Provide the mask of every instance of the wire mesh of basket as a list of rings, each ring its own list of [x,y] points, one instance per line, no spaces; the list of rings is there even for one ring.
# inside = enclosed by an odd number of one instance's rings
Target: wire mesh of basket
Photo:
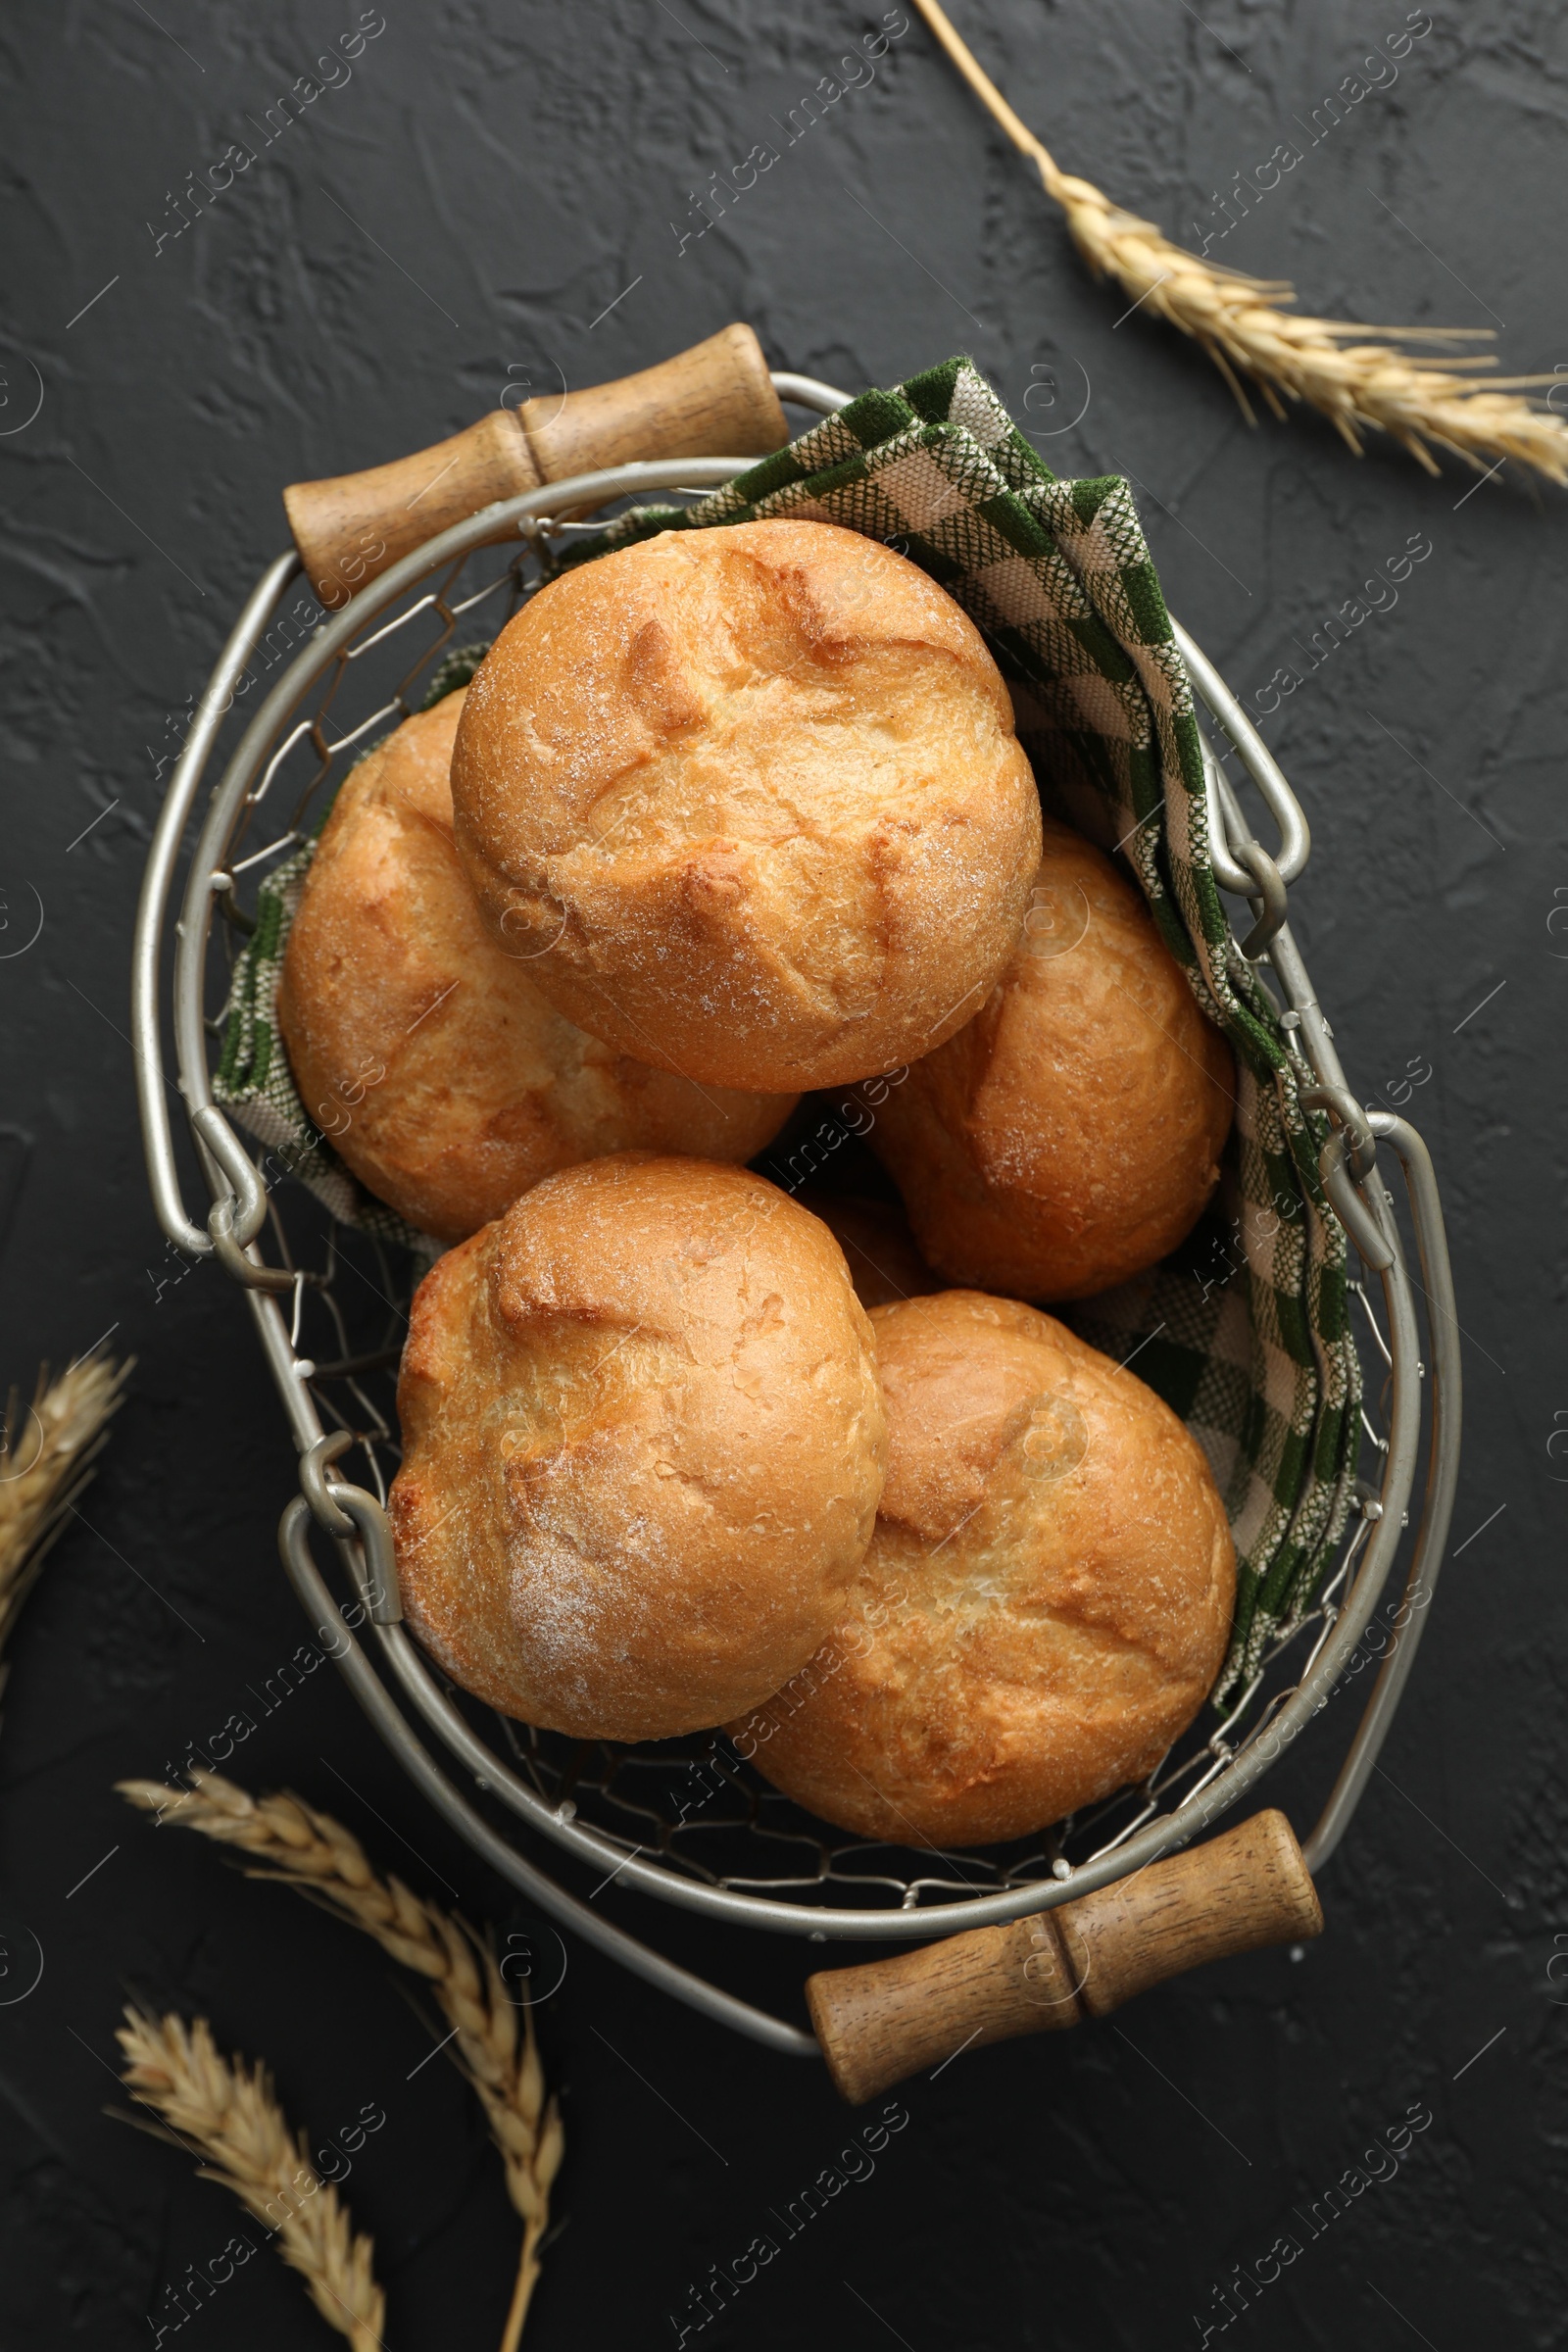
[[[281,1558],[318,1637],[407,1771],[453,1826],[534,1905],[685,2001],[777,2049],[815,2054],[813,2037],[673,1963],[560,1883],[540,1853],[710,1919],[798,1936],[886,1943],[1016,1919],[1098,1889],[1183,1846],[1250,1790],[1301,1733],[1363,1647],[1395,1569],[1424,1450],[1424,1494],[1379,1672],[1304,1857],[1315,1869],[1342,1838],[1399,1701],[1443,1552],[1457,1468],[1459,1375],[1452,1295],[1436,1183],[1422,1139],[1402,1118],[1364,1107],[1348,1085],[1288,921],[1288,891],[1306,867],[1310,837],[1297,800],[1242,709],[1185,632],[1176,637],[1222,750],[1204,741],[1213,864],[1250,956],[1265,963],[1313,1102],[1331,1121],[1321,1164],[1326,1191],[1363,1260],[1351,1293],[1362,1322],[1364,1475],[1338,1559],[1305,1617],[1268,1648],[1218,1723],[1198,1724],[1144,1781],[1032,1840],[988,1851],[906,1851],[830,1832],[777,1793],[721,1734],[629,1748],[574,1741],[495,1716],[450,1685],[403,1628],[384,1501],[399,1455],[393,1390],[408,1305],[423,1263],[383,1237],[344,1223],[295,1182],[286,1152],[256,1158],[212,1096],[231,970],[260,884],[307,841],[351,761],[420,707],[443,661],[469,639],[493,637],[613,503],[651,491],[703,497],[745,463],[723,458],[630,465],[547,485],[446,530],[321,620],[292,553],[271,564],[246,604],[196,710],[153,842],[137,919],[132,1004],[143,1127],[155,1204],[169,1240],[191,1256],[215,1256],[242,1291],[300,1455],[300,1488],[281,1517]],[[211,1206],[198,1218],[186,1212],[165,1075],[165,1007],[172,1009],[174,1063]],[[780,396],[827,415],[848,397],[801,376],[774,375]],[[1398,1163],[1418,1262],[1411,1270],[1382,1171]],[[198,795],[225,730],[232,749],[192,841]],[[276,678],[236,739],[234,710],[261,671]],[[185,876],[168,995],[164,935],[180,866]],[[1243,804],[1252,786],[1279,837],[1265,850]],[[329,1579],[311,1549],[315,1532],[328,1537],[337,1562]]]

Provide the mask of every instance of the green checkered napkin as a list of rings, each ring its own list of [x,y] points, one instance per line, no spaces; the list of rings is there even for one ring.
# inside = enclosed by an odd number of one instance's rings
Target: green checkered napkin
[[[1136,1369],[1192,1426],[1225,1494],[1240,1566],[1236,1630],[1214,1701],[1245,1684],[1268,1641],[1299,1620],[1322,1581],[1348,1508],[1358,1447],[1359,1370],[1348,1321],[1346,1235],[1325,1200],[1316,1163],[1326,1125],[1299,1105],[1305,1066],[1293,1056],[1271,999],[1235,945],[1208,860],[1206,794],[1191,688],[1127,483],[1119,477],[1061,482],[1049,471],[970,362],[959,359],[857,401],[711,497],[688,508],[637,509],[571,552],[572,564],[673,527],[698,527],[784,515],[831,521],[894,544],[939,582],[973,617],[1012,687],[1021,733],[1048,805],[1104,848],[1125,848],[1161,932],[1203,1008],[1236,1049],[1239,1105],[1220,1197],[1222,1217],[1152,1275],[1071,1312],[1084,1338]],[[263,887],[276,899],[240,960],[218,1097],[283,1152],[306,1152],[297,1169],[340,1215],[407,1238],[400,1220],[368,1200],[309,1124],[287,1075],[272,1011],[278,962],[310,848]]]

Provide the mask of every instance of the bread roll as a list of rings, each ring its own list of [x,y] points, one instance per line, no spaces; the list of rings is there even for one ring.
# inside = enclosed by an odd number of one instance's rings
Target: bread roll
[[[1028,1298],[1061,1302],[1091,1296],[1149,1268],[1184,1240],[1214,1189],[1234,1100],[1234,1062],[1224,1038],[1206,1021],[1139,894],[1105,856],[1069,828],[1048,820],[1031,906],[1007,967],[981,1012],[948,1043],[916,1063],[880,1111],[869,1141],[900,1187],[921,1252],[948,1279]]]
[[[453,845],[449,763],[465,695],[457,693],[408,721],[345,779],[310,869],[285,953],[277,1008],[292,1069],[307,1108],[361,1182],[418,1228],[447,1243],[465,1239],[552,1170],[621,1148],[644,1148],[743,1162],[763,1147],[789,1113],[794,1098],[705,1089],[614,1052],[562,1018],[535,986],[530,962],[509,954],[486,933]]]
[[[783,1091],[858,1079],[932,1050],[981,1004],[1008,957],[1039,855],[1038,804],[1004,683],[971,621],[917,566],[859,533],[813,521],[776,520],[668,533],[595,561],[546,586],[504,630],[470,686],[453,762],[458,843],[492,929],[528,956],[538,984],[566,1017],[625,1052],[709,1085]]]
[[[872,1315],[889,1424],[888,1475],[872,1543],[829,1642],[764,1707],[729,1727],[743,1751],[781,1788],[820,1818],[879,1841],[948,1845],[1001,1841],[1027,1835],[1149,1773],[1200,1706],[1226,1650],[1236,1570],[1226,1516],[1200,1448],[1178,1418],[1143,1384],[1034,1308],[967,1291],[879,1307]]]
[[[830,1192],[822,1185],[806,1185],[797,1196],[799,1203],[825,1222],[843,1250],[858,1298],[866,1309],[940,1290],[945,1286],[920,1257],[906,1219],[897,1202]]]
[[[404,1608],[425,1645],[460,1684],[504,1712],[576,1737],[637,1740],[707,1727],[764,1696],[807,1659],[835,1619],[869,1538],[885,1468],[885,1427],[869,1328],[828,1229],[756,1175],[712,1163],[623,1152],[552,1175],[430,1271],[415,1300],[398,1396],[406,1454],[390,1499]]]

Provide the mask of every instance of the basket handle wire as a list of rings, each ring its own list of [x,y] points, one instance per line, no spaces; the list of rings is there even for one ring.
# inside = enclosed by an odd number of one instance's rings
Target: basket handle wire
[[[270,564],[240,613],[202,696],[174,770],[153,838],[139,900],[134,938],[131,1000],[132,1038],[144,1150],[155,1207],[165,1234],[188,1254],[199,1257],[214,1254],[214,1236],[186,1214],[175,1162],[166,1091],[173,1091],[165,1071],[159,1006],[160,950],[182,839],[211,752],[241,676],[274,613],[279,597],[302,567],[292,549]]]
[[[1214,716],[1220,721],[1280,829],[1280,844],[1273,860],[1280,880],[1288,886],[1300,877],[1310,857],[1310,831],[1301,806],[1245,710],[1197,642],[1172,618],[1171,629],[1194,685]],[[1226,890],[1250,897],[1257,887],[1256,879],[1236,849],[1250,834],[1205,737],[1203,747],[1210,801],[1209,851],[1216,878]],[[1216,787],[1226,802],[1226,823],[1214,822]]]
[[[1368,1704],[1329,1798],[1303,1850],[1307,1867],[1315,1872],[1329,1860],[1343,1838],[1373,1770],[1409,1675],[1446,1545],[1457,1483],[1462,1394],[1462,1368],[1455,1296],[1434,1166],[1425,1141],[1407,1121],[1389,1112],[1366,1113],[1374,1134],[1391,1145],[1400,1161],[1408,1191],[1422,1281],[1427,1299],[1434,1371],[1430,1392],[1431,1428],[1422,1514],[1404,1593],[1394,1620],[1393,1637]]]

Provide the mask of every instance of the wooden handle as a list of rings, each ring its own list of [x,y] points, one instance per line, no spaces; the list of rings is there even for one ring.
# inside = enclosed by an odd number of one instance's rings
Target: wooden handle
[[[485,506],[567,476],[640,460],[715,455],[757,456],[783,446],[789,431],[758,339],[750,326],[735,322],[709,339],[648,369],[617,380],[491,412],[467,429],[426,450],[360,473],[291,485],[283,494],[288,522],[309,578],[324,606],[337,609],[381,569]],[[512,537],[514,525],[496,532],[496,538]]]
[[[837,2088],[857,2105],[923,2067],[942,2063],[965,2048],[1035,2032],[1060,2030],[1108,2013],[1137,1993],[1209,1960],[1318,1935],[1324,1924],[1317,1894],[1289,1823],[1278,1810],[1267,1810],[1200,1847],[1175,1855],[1076,1901],[1001,1926],[969,1932],[886,1961],[813,1975],[806,1985],[812,2023]]]

